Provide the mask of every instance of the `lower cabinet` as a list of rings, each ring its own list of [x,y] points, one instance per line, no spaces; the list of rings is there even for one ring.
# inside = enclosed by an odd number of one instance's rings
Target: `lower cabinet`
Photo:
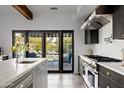
[[[34,68],[33,75],[33,88],[46,88],[47,86],[47,80],[48,82],[47,77],[47,65],[45,61],[44,63],[43,63],[40,65],[35,69]]]
[[[121,84],[120,86],[116,81],[114,81],[110,78],[106,76],[101,73],[99,73],[98,76],[99,76],[98,79],[98,87],[101,88],[121,88]]]
[[[110,79],[101,73],[99,73],[98,76],[98,87],[101,88],[109,88],[111,83],[110,84]]]
[[[124,81],[123,77],[124,79],[124,76],[120,75],[120,74],[113,71],[100,65],[96,66],[99,68],[97,68],[98,72],[98,87],[101,88],[124,88],[124,83],[123,85],[122,79]]]
[[[47,62],[45,61],[43,62],[38,66],[32,70],[28,72],[24,75],[15,81],[10,84],[7,85],[6,88],[47,88],[48,81],[47,78],[47,72],[48,74],[47,69]]]
[[[111,88],[123,88],[121,85],[116,82],[112,80],[111,81]]]

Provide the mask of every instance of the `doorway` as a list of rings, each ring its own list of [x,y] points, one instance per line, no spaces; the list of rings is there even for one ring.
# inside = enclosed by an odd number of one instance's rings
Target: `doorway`
[[[51,72],[59,72],[61,67],[60,66],[59,62],[60,64],[60,50],[59,52],[60,48],[60,38],[59,34],[60,36],[59,32],[46,32],[45,35],[46,38],[45,41],[46,39],[45,44],[46,48],[45,46],[46,50],[45,48],[46,52],[44,53],[46,53],[46,57],[48,60],[48,71]]]
[[[13,45],[18,42],[20,43],[20,42],[25,44],[28,43],[29,48],[28,52],[25,53],[27,58],[39,58],[44,57],[48,59],[48,72],[61,72],[59,73],[67,72],[71,72],[71,74],[74,70],[74,31],[72,30],[66,30],[58,31],[60,30],[55,31],[51,30],[47,31],[37,30],[19,30],[14,30],[13,32],[12,30],[12,35]],[[17,56],[16,55],[15,56],[13,52],[13,57]]]

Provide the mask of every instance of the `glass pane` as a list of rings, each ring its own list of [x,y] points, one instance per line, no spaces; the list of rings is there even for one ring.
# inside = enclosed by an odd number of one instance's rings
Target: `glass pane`
[[[63,36],[63,70],[68,70],[66,71],[71,70],[72,70],[72,33],[64,33]]]
[[[28,40],[29,38],[29,48],[28,57],[31,58],[42,57],[42,38],[41,33],[34,32],[30,32],[29,35]]]
[[[57,33],[47,33],[46,36],[46,57],[48,60],[48,70],[55,70],[53,71],[57,70],[58,72],[59,68],[59,34]]]
[[[25,33],[21,32],[16,32],[14,35],[14,45],[21,45],[25,44]],[[14,53],[13,57],[16,57],[16,53],[14,52],[12,53]]]
[[[15,39],[14,44],[24,44],[25,40],[24,42],[24,33],[21,33],[17,32],[19,33],[15,33]]]

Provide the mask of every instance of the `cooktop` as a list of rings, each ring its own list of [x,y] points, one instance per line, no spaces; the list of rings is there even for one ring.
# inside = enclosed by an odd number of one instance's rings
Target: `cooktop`
[[[94,59],[98,62],[121,62],[123,60],[115,59],[116,58],[107,57],[96,55],[84,55],[92,59]]]

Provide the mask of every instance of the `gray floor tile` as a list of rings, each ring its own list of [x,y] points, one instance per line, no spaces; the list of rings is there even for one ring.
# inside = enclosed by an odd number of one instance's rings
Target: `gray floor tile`
[[[81,76],[73,74],[48,74],[48,88],[85,88],[86,86]]]

